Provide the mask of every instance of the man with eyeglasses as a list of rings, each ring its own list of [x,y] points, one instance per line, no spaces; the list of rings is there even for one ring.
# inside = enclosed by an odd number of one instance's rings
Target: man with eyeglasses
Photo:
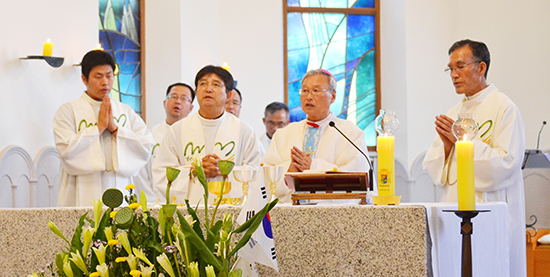
[[[225,111],[225,103],[232,95],[234,87],[234,81],[232,75],[226,70],[220,67],[210,65],[201,69],[195,77],[196,95],[199,106],[198,112],[173,124],[166,134],[157,151],[153,166],[153,180],[156,188],[165,193],[167,184],[166,173],[166,167],[173,167],[181,170],[179,177],[172,183],[171,194],[176,197],[176,202],[183,203],[185,199],[189,199],[191,205],[196,205],[203,200],[203,186],[197,181],[192,181],[188,176],[195,157],[201,159],[205,174],[209,182],[221,182],[222,178],[218,165],[218,160],[229,160],[235,162],[235,169],[242,167],[248,167],[259,168],[259,163],[261,156],[261,145],[251,126]],[[242,186],[237,185],[231,174],[229,179],[234,185],[225,197],[237,199],[243,196]],[[210,194],[209,204],[213,202],[215,195]]]
[[[436,116],[435,127],[437,135],[433,144],[426,154],[423,165],[437,186],[443,186],[442,202],[457,202],[457,176],[455,146],[456,139],[452,132],[452,124],[459,113],[470,113],[479,125],[479,130],[474,140],[474,155],[476,202],[503,201],[508,203],[510,234],[510,264],[511,276],[526,276],[525,214],[524,189],[521,166],[525,150],[524,124],[519,110],[512,101],[492,84],[488,84],[486,80],[490,62],[490,55],[487,46],[482,42],[463,40],[453,44],[449,50],[450,60],[446,71],[450,74],[456,93],[464,95],[460,102],[443,115]]]
[[[153,161],[155,157],[155,151],[161,143],[164,136],[172,124],[188,116],[188,114],[193,110],[193,103],[195,96],[195,92],[192,87],[184,83],[178,82],[168,86],[165,100],[163,101],[163,105],[166,115],[165,121],[161,122],[152,128],[151,131],[156,143],[152,151],[150,160],[140,171],[137,176],[134,177],[134,183],[138,191],[144,191],[145,194],[149,203],[155,203],[157,198],[163,203],[165,200],[165,192],[158,191],[152,184],[152,175],[151,171]]]
[[[289,110],[287,105],[283,103],[279,102],[273,102],[266,106],[264,113],[264,118],[262,119],[266,129],[265,133],[261,136],[260,140],[264,148],[264,152],[267,152],[273,136],[275,132],[279,129],[286,127],[289,123]]]
[[[83,58],[81,64],[83,82],[86,86],[86,90],[80,97],[61,106],[56,113],[53,120],[54,137],[57,150],[61,159],[60,184],[58,198],[58,206],[92,206],[92,200],[100,199],[105,190],[114,187],[126,192],[125,187],[132,182],[132,177],[148,162],[154,143],[153,138],[140,116],[135,113],[130,106],[110,98],[109,94],[112,89],[114,78],[115,62],[109,53],[99,50],[95,50],[87,53]]]
[[[330,111],[330,105],[336,100],[336,78],[329,72],[322,69],[308,71],[302,79],[302,84],[300,92],[301,107],[308,117],[304,120],[292,123],[274,133],[273,139],[269,148],[261,162],[266,165],[282,166],[285,172],[302,172],[308,170],[319,170],[324,171],[336,169],[343,171],[365,172],[369,171],[369,165],[365,158],[339,133],[334,128],[328,127],[331,121],[359,147],[367,154],[367,150],[363,131],[350,121],[338,118]],[[290,202],[291,190],[281,181],[276,186],[275,195],[284,202]]]
[[[234,88],[232,92],[232,94],[231,98],[228,98],[225,105],[225,110],[230,113],[239,118],[242,104],[242,96],[240,91],[236,88]]]

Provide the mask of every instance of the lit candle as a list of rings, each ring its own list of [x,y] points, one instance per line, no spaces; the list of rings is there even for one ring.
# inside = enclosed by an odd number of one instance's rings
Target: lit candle
[[[229,72],[230,71],[230,67],[229,66],[225,61],[221,67]]]
[[[392,136],[378,136],[377,141],[378,163],[378,196],[395,196],[395,169],[394,148],[394,144],[395,138]]]
[[[51,57],[52,56],[53,48],[53,42],[51,42],[49,38],[48,38],[46,42],[44,42],[43,47],[43,56]]]
[[[475,210],[475,186],[474,163],[474,143],[471,141],[458,141],[455,143],[457,158],[457,178],[458,200],[458,206],[459,210]]]
[[[96,47],[96,48],[93,49],[95,50],[99,50],[103,51],[104,50],[99,42]]]

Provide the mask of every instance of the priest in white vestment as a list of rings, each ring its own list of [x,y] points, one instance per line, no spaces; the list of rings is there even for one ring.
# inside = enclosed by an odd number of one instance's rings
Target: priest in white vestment
[[[86,54],[81,62],[82,70],[82,79],[87,88],[80,98],[76,99],[61,106],[54,116],[53,122],[54,136],[56,147],[61,159],[60,184],[58,198],[58,206],[92,206],[92,200],[101,199],[103,191],[109,188],[117,188],[124,191],[126,186],[132,183],[132,177],[148,162],[154,143],[153,138],[142,119],[127,105],[121,103],[109,97],[113,84],[115,64],[113,58],[107,53],[97,49]]]
[[[444,115],[436,116],[435,122],[437,135],[433,144],[426,154],[423,165],[437,186],[443,186],[443,202],[458,202],[456,155],[454,145],[456,139],[452,133],[452,124],[459,113],[470,113],[479,125],[479,131],[474,141],[474,157],[476,202],[502,201],[508,203],[510,234],[510,268],[511,276],[526,276],[525,207],[523,178],[521,169],[525,148],[524,124],[520,113],[515,104],[494,85],[487,84],[486,79],[490,61],[490,55],[485,43],[468,40],[463,40],[453,44],[449,51],[450,59],[447,70],[450,74],[457,94],[463,94],[464,98]]]
[[[195,97],[195,93],[192,87],[184,83],[174,83],[167,87],[166,98],[163,102],[163,106],[166,114],[166,119],[155,126],[150,130],[154,138],[156,143],[152,151],[150,160],[148,162],[139,172],[134,179],[134,183],[138,191],[143,191],[145,194],[149,203],[156,203],[158,198],[158,203],[165,203],[165,193],[158,190],[154,185],[152,179],[152,166],[155,156],[155,152],[171,125],[187,116],[193,110],[193,102]]]
[[[264,113],[264,117],[262,120],[265,126],[265,132],[260,138],[261,143],[264,148],[264,154],[268,149],[271,143],[274,133],[279,129],[286,127],[289,123],[289,118],[290,116],[288,107],[285,103],[277,102],[273,102],[266,106]]]
[[[278,130],[274,135],[270,146],[262,161],[263,165],[274,166],[282,166],[285,172],[302,172],[308,170],[317,170],[326,171],[336,169],[340,171],[355,172],[368,172],[370,167],[365,157],[336,130],[328,125],[332,121],[345,134],[366,154],[367,150],[363,131],[350,121],[338,118],[330,111],[330,105],[336,100],[336,79],[326,70],[319,69],[307,72],[302,79],[302,87],[300,91],[301,106],[303,111],[307,114],[307,119],[289,124],[288,126]],[[291,191],[282,180],[276,186],[275,195],[283,202],[290,202]]]
[[[181,170],[179,176],[171,186],[170,195],[176,197],[176,203],[184,203],[184,199],[189,199],[191,205],[204,204],[203,197],[203,188],[198,180],[190,181],[189,175],[193,157],[201,159],[208,182],[214,182],[223,180],[217,164],[218,160],[229,160],[235,162],[235,169],[243,167],[259,168],[259,163],[261,156],[261,145],[253,129],[246,123],[225,111],[224,106],[227,99],[231,97],[234,81],[230,73],[221,67],[213,66],[206,66],[198,72],[195,79],[196,95],[200,107],[198,112],[173,124],[156,151],[156,156],[153,163],[153,180],[156,187],[161,191],[165,192],[167,187],[166,168],[173,167]],[[234,180],[231,173],[228,180],[232,183],[231,191],[223,197],[239,198],[243,196],[242,185]],[[215,196],[212,193],[208,203],[212,203]]]

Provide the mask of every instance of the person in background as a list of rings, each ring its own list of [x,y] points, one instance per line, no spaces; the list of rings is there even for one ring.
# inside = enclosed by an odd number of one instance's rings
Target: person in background
[[[53,120],[54,140],[61,160],[60,183],[58,198],[58,206],[92,206],[92,200],[101,199],[103,191],[109,188],[117,188],[125,192],[125,187],[132,182],[132,178],[148,161],[154,144],[154,140],[143,120],[128,106],[108,97],[113,85],[115,65],[113,58],[107,53],[100,50],[95,50],[87,53],[81,61],[82,81],[86,86],[86,90],[80,97],[61,106],[56,113]]]
[[[258,168],[261,155],[261,145],[253,129],[247,124],[225,110],[225,102],[233,95],[234,81],[232,75],[226,70],[220,67],[210,65],[201,69],[197,74],[195,79],[196,95],[199,106],[198,112],[173,124],[166,134],[158,149],[153,164],[153,180],[156,187],[161,191],[166,191],[167,182],[166,175],[166,167],[173,167],[181,170],[179,177],[171,185],[171,195],[176,196],[176,202],[183,203],[185,199],[189,199],[191,205],[195,205],[203,200],[203,186],[197,181],[190,181],[189,175],[191,166],[194,161],[193,157],[201,160],[208,182],[221,182],[222,178],[218,165],[219,160],[229,160],[235,162],[235,170],[243,167]],[[226,196],[230,198],[239,198],[243,196],[242,186],[234,185]],[[210,194],[209,204],[216,195]],[[230,173],[229,180],[237,184]]]
[[[367,172],[370,167],[368,162],[356,148],[351,144],[336,130],[328,125],[332,122],[354,142],[366,154],[365,133],[350,121],[338,118],[330,111],[330,105],[336,100],[336,80],[330,72],[322,69],[308,71],[303,77],[300,91],[301,109],[307,114],[307,118],[299,122],[290,123],[287,127],[278,130],[275,134],[267,152],[262,159],[262,164],[270,166],[282,166],[285,172],[302,172],[308,170],[320,170],[324,171],[336,169],[341,171],[362,172]],[[284,202],[290,202],[291,191],[282,180],[276,186],[275,195]]]
[[[480,130],[474,140],[474,155],[476,202],[503,201],[508,203],[510,234],[510,268],[511,276],[526,276],[525,210],[524,189],[521,166],[525,150],[525,138],[523,121],[517,106],[493,84],[488,84],[486,80],[490,62],[490,53],[485,43],[469,40],[462,40],[453,44],[449,50],[449,62],[446,71],[449,73],[457,94],[463,95],[462,100],[445,114],[435,116],[435,129],[437,134],[433,143],[426,154],[423,165],[437,186],[443,186],[443,202],[458,202],[455,142],[457,141],[452,132],[453,119],[460,113],[470,113],[479,125]]]
[[[286,127],[289,123],[289,119],[290,115],[288,106],[286,104],[279,102],[273,102],[265,107],[263,122],[265,126],[265,133],[261,136],[260,140],[264,148],[264,151],[267,152],[273,136],[276,131],[281,128]]]
[[[234,88],[230,98],[229,96],[225,104],[225,110],[230,113],[239,118],[241,109],[242,99],[241,93],[238,89]]]
[[[195,97],[195,93],[192,87],[184,83],[175,83],[168,86],[166,93],[166,97],[163,103],[164,111],[165,109],[166,119],[150,129],[155,140],[156,144],[153,148],[149,162],[142,168],[134,179],[134,183],[138,191],[145,191],[148,203],[155,203],[158,197],[159,202],[165,203],[165,192],[161,192],[156,189],[152,182],[152,175],[151,170],[156,148],[159,146],[166,133],[172,124],[188,116],[188,115],[193,109],[193,102]]]

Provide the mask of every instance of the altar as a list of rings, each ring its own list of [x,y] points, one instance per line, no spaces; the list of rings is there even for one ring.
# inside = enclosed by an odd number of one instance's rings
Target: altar
[[[351,205],[329,206],[294,206],[280,204],[270,212],[279,269],[279,275],[271,268],[258,266],[261,276],[460,276],[460,240],[459,221],[453,214],[441,213],[446,204],[416,204],[392,206]],[[34,270],[44,269],[47,263],[54,260],[55,254],[67,244],[48,228],[47,224],[51,219],[65,235],[72,234],[80,216],[89,211],[91,216],[91,208],[49,208],[45,209],[0,209],[0,276],[26,276]],[[479,204],[480,208],[494,210],[474,220],[473,251],[474,271],[505,274],[492,276],[509,276],[507,244],[508,234],[501,229],[506,223],[506,204],[502,203]],[[239,214],[240,207],[220,207],[220,214],[228,212]],[[481,274],[476,276],[491,276]]]

